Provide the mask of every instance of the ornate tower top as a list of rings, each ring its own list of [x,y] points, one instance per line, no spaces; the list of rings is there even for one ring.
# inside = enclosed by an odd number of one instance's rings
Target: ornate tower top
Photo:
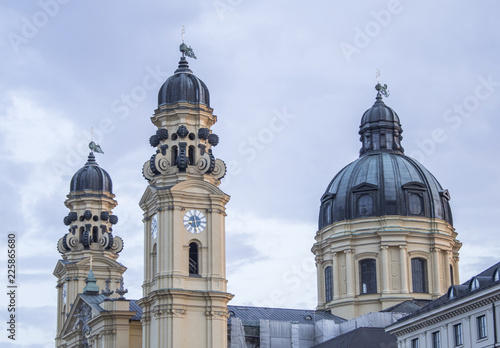
[[[112,235],[113,227],[118,221],[118,216],[112,215],[111,210],[117,205],[112,192],[112,181],[110,175],[98,165],[95,159],[94,152],[103,153],[99,145],[92,142],[88,145],[91,149],[86,164],[75,173],[71,180],[69,193],[65,205],[71,210],[63,220],[65,225],[69,227],[68,232],[58,241],[58,250],[62,255],[70,256],[72,252],[80,252],[88,250],[110,251],[116,257],[123,247],[123,242],[121,238]]]
[[[220,138],[210,130],[211,126],[218,120],[210,106],[209,90],[203,81],[194,75],[188,64],[186,57],[196,58],[192,49],[183,42],[180,46],[181,56],[178,68],[171,77],[167,79],[160,89],[158,97],[158,107],[151,119],[154,125],[158,128],[155,134],[150,137],[150,145],[156,148],[156,153],[145,164],[143,168],[143,175],[150,183],[156,186],[168,186],[187,179],[188,177],[201,179],[216,185],[220,184],[220,179],[225,175],[226,167],[223,161],[214,157],[212,148],[218,144]]]

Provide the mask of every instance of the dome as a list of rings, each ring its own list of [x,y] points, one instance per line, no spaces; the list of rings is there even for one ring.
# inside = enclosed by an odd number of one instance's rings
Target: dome
[[[203,104],[209,107],[210,105],[209,91],[205,83],[195,76],[189,68],[186,58],[182,56],[178,68],[172,76],[167,79],[160,89],[158,97],[158,105],[165,105],[174,104],[178,102],[187,102],[195,104]]]
[[[342,169],[334,178],[328,186],[325,193],[322,197],[319,220],[319,230],[335,222],[352,219],[390,215],[409,216],[418,216],[442,219],[452,224],[452,217],[449,203],[450,195],[424,166],[415,160],[404,155],[404,150],[400,144],[402,130],[399,118],[395,111],[383,103],[382,99],[380,85],[377,85],[378,94],[375,104],[363,114],[359,132],[362,145],[359,158]]]
[[[83,167],[76,172],[71,180],[70,187],[70,192],[80,191],[85,190],[102,191],[106,191],[112,193],[112,181],[110,176],[105,170],[100,167],[95,160],[95,155],[91,152],[88,157],[88,160],[84,167]]]

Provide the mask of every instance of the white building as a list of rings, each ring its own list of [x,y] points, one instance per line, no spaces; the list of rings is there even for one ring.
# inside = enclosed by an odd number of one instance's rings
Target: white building
[[[499,262],[471,279],[462,285],[455,285],[450,287],[447,294],[434,301],[411,315],[404,318],[386,328],[386,331],[397,336],[399,348],[408,348],[481,347],[498,347],[500,327],[499,323],[500,287],[500,262]]]

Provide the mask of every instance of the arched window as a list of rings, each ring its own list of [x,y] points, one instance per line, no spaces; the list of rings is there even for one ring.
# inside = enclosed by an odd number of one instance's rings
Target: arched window
[[[177,164],[178,152],[178,147],[176,146],[172,146],[171,153],[171,164],[173,165]]]
[[[198,275],[199,273],[199,248],[197,243],[193,242],[189,244],[189,274],[192,275]]]
[[[326,267],[324,272],[325,274],[325,302],[327,303],[333,300],[333,279],[332,268],[333,267],[329,266],[327,267]]]
[[[92,230],[92,241],[95,243],[99,242],[98,237],[98,227],[96,226],[94,226]]]
[[[195,159],[194,160],[195,152],[195,147],[191,145],[188,149],[188,160],[190,165],[194,165]]]
[[[453,266],[451,265],[449,266],[450,270],[450,279],[451,285],[454,285],[454,279]]]
[[[154,244],[151,255],[151,271],[152,269],[151,280],[152,278],[153,280],[157,273],[157,246],[158,245]]]
[[[365,294],[377,293],[376,267],[376,260],[372,259],[366,259],[359,262],[360,270],[360,286],[361,284],[360,293]]]
[[[411,260],[412,277],[413,293],[428,293],[427,278],[427,261],[422,258],[415,258]]]

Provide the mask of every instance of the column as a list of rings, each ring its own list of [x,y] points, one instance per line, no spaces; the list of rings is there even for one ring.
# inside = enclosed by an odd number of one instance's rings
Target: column
[[[353,297],[355,294],[354,290],[355,280],[354,273],[355,275],[354,266],[354,259],[353,261],[354,254],[353,256],[354,250],[352,249],[346,249],[344,251],[346,258],[346,263],[347,291],[347,297]]]
[[[315,257],[317,272],[317,279],[318,305],[321,306],[325,304],[326,300],[324,294],[325,285],[324,278],[323,264],[323,260],[322,256],[319,255]]]
[[[433,261],[433,266],[431,271],[434,277],[433,282],[433,289],[434,287],[433,295],[440,296],[441,294],[440,273],[439,260],[440,254],[440,250],[436,248],[432,248],[434,249],[431,249]]]
[[[453,256],[452,251],[448,250],[446,253],[444,266],[444,270],[445,276],[444,275],[445,284],[445,288],[447,288],[451,286],[452,285],[451,282],[450,265],[452,264],[452,258]]]
[[[400,268],[401,286],[401,293],[409,293],[408,286],[408,281],[409,279],[407,271],[407,252],[406,254],[407,249],[406,245],[401,245],[399,246],[400,250],[400,264],[401,270]]]
[[[337,253],[333,251],[332,255],[332,259],[333,279],[333,300],[340,298],[340,281],[338,267]]]
[[[389,283],[388,262],[388,246],[383,244],[380,248],[381,252],[380,269],[381,269],[382,281],[382,293],[388,293],[390,292],[389,287]]]

